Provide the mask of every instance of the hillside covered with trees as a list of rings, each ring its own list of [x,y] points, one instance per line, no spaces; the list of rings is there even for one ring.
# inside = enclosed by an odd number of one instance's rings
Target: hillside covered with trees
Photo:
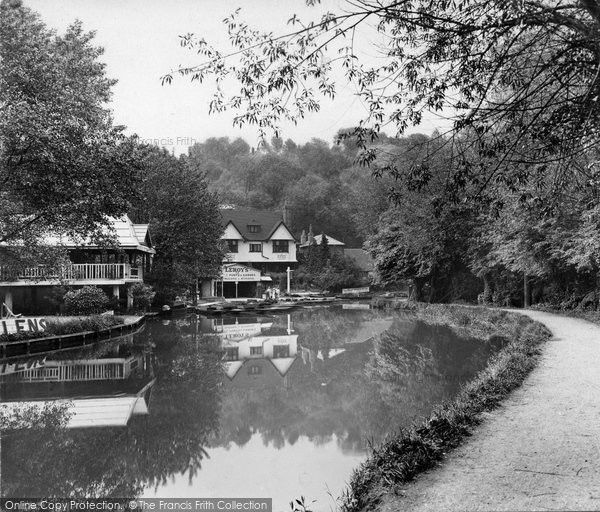
[[[540,301],[571,306],[597,307],[600,303],[598,189],[598,119],[600,3],[596,0],[546,2],[541,0],[527,2],[419,0],[343,2],[339,7],[308,0],[315,16],[290,14],[288,31],[276,34],[251,28],[239,10],[223,21],[230,47],[217,47],[195,34],[182,35],[182,44],[198,56],[198,63],[165,75],[163,81],[168,84],[178,76],[193,82],[215,81],[210,111],[235,110],[234,125],[254,125],[263,140],[270,129],[278,134],[283,121],[299,122],[332,98],[340,87],[350,87],[366,108],[357,125],[338,134],[339,148],[330,152],[367,166],[377,181],[355,165],[345,165],[339,174],[321,170],[313,176],[299,156],[300,182],[304,180],[301,196],[310,202],[323,188],[327,212],[337,211],[355,242],[363,241],[375,258],[384,283],[412,279],[416,298],[435,301],[466,299],[514,305]],[[407,136],[408,129],[420,125],[425,115],[440,116],[452,124],[446,135]],[[286,141],[261,155],[303,153],[315,144],[297,147]],[[365,48],[378,52],[379,59],[364,58]],[[326,181],[313,191],[319,178]],[[287,182],[290,197],[295,186]],[[228,83],[227,95],[221,84]]]
[[[430,301],[477,300],[504,305],[521,305],[524,300],[524,281],[528,284],[529,300],[573,307],[581,304],[595,308],[600,296],[598,285],[600,246],[596,232],[599,220],[598,201],[599,169],[591,151],[573,160],[570,172],[573,178],[556,193],[554,180],[537,183],[523,183],[519,188],[496,180],[477,196],[476,184],[467,184],[459,191],[453,183],[454,171],[447,138],[435,132],[432,136],[416,134],[398,138],[382,136],[368,146],[378,157],[369,168],[359,164],[360,146],[349,136],[336,145],[315,139],[303,145],[275,138],[263,147],[256,149],[240,139],[214,138],[193,146],[185,160],[189,166],[205,173],[209,189],[217,194],[221,202],[247,207],[281,209],[286,202],[293,210],[293,229],[297,236],[311,224],[315,233],[324,232],[343,241],[349,246],[363,246],[374,256],[383,284],[391,286],[410,280],[417,298]]]

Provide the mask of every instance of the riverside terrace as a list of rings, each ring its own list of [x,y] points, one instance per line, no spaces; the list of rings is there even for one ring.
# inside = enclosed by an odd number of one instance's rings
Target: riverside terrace
[[[132,299],[129,289],[130,284],[144,281],[144,275],[150,270],[154,252],[147,224],[134,224],[126,215],[118,219],[110,219],[113,230],[116,235],[116,247],[112,249],[102,248],[88,241],[78,243],[67,237],[55,237],[47,241],[49,245],[61,246],[68,250],[71,263],[60,268],[51,270],[43,266],[37,266],[23,269],[15,276],[9,274],[5,268],[0,268],[0,298],[14,313],[29,314],[49,314],[54,312],[52,303],[46,298],[51,295],[54,287],[65,285],[72,286],[96,285],[104,288],[109,294],[118,299],[126,297],[127,307],[132,306]]]

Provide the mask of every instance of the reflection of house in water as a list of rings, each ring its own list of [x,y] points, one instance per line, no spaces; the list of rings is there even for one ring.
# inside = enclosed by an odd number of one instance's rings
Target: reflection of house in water
[[[310,367],[311,371],[314,371],[316,362],[317,360],[324,361],[331,359],[347,351],[343,348],[337,348],[321,349],[317,350],[311,348],[301,347],[301,354],[302,360],[305,365],[308,364]]]
[[[240,319],[236,317],[234,318],[203,318],[201,321],[201,329],[203,333],[216,335],[223,340],[228,339],[241,339],[252,336],[259,335],[265,330],[272,328],[274,322],[265,322],[258,318],[255,319],[245,318]]]
[[[67,426],[71,428],[121,426],[126,426],[133,415],[148,414],[148,405],[154,380],[150,354],[139,352],[120,355],[117,348],[115,353],[108,357],[93,359],[53,360],[46,361],[44,367],[33,369],[3,377],[0,383],[0,406],[14,410],[21,407],[37,406],[41,407],[54,403],[67,403],[70,416]]]
[[[297,341],[298,335],[290,335],[266,336],[254,336],[237,341],[223,340],[222,346],[225,352],[225,361],[227,376],[232,379],[244,368],[248,375],[261,376],[264,372],[264,365],[256,362],[262,360],[270,363],[282,377],[286,375],[297,357]]]
[[[202,327],[203,332],[216,335],[221,339],[221,346],[224,351],[224,358],[227,377],[238,380],[242,372],[251,378],[264,380],[274,369],[279,378],[285,376],[296,359],[298,350],[297,335],[292,334],[291,316],[287,314],[287,328],[274,328],[274,321],[264,321],[259,318],[243,318],[228,319],[224,318],[207,320]]]

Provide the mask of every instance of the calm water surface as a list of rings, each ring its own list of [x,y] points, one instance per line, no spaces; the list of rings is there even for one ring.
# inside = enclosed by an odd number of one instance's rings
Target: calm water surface
[[[331,307],[299,310],[287,315],[208,318],[195,316],[150,321],[139,334],[83,350],[49,354],[42,368],[2,377],[0,399],[8,409],[46,405],[43,413],[29,413],[30,428],[1,432],[1,492],[3,496],[273,497],[274,510],[289,510],[288,500],[302,495],[315,502],[313,510],[332,510],[352,471],[365,458],[369,443],[379,443],[388,433],[422,419],[438,403],[453,396],[463,382],[483,367],[494,348],[485,342],[458,337],[447,327],[430,326],[407,315],[395,317],[375,311]],[[41,414],[64,427],[39,428]],[[50,407],[56,399],[69,400],[64,407]]]

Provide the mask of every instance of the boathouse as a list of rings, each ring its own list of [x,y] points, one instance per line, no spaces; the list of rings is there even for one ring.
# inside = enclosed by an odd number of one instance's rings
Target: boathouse
[[[57,307],[52,300],[52,295],[58,286],[81,287],[87,285],[97,285],[124,306],[132,307],[132,297],[128,290],[132,284],[144,281],[144,277],[150,270],[155,252],[149,232],[147,224],[134,224],[126,214],[122,218],[110,218],[111,230],[117,242],[111,247],[100,246],[90,241],[76,241],[68,237],[55,236],[45,239],[45,245],[65,248],[68,252],[70,263],[58,269],[49,269],[42,265],[22,269],[15,277],[0,267],[0,300],[14,312],[24,314],[44,314],[55,313]]]

